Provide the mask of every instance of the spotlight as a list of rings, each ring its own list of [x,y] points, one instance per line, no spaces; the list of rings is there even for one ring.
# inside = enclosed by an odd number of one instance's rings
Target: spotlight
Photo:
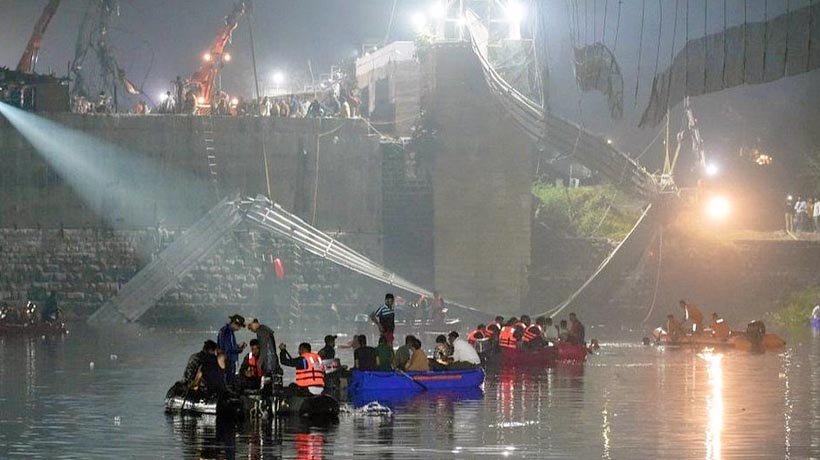
[[[235,97],[231,99],[230,103],[234,106],[238,105],[239,101],[238,98]]]
[[[443,19],[446,15],[446,7],[441,1],[437,1],[431,5],[430,11],[430,15],[433,19],[438,20]]]
[[[283,84],[286,80],[286,76],[282,72],[278,71],[273,74],[272,79],[274,84],[279,85]]]
[[[212,58],[211,54],[206,52],[203,56],[203,60],[207,62],[209,62],[213,59]]]
[[[168,95],[167,93],[163,93],[159,96],[159,100],[162,102],[164,102],[168,99]]]
[[[205,98],[201,96],[200,95],[197,99],[197,103],[201,105],[204,105],[206,102]]]
[[[719,174],[720,170],[720,169],[717,164],[711,163],[706,165],[705,170],[706,175],[713,177]]]
[[[708,217],[717,221],[725,220],[731,212],[731,206],[729,200],[721,196],[716,196],[711,198],[710,198],[706,205],[705,211]]]
[[[232,58],[232,57],[229,53],[225,53],[223,56],[223,62],[230,62]]]

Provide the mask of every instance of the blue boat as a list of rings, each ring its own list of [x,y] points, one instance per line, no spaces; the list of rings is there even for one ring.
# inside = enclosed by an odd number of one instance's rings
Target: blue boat
[[[393,410],[402,407],[412,406],[418,404],[435,404],[440,401],[454,402],[457,401],[482,401],[484,398],[484,392],[480,387],[474,388],[443,390],[435,390],[427,392],[419,391],[384,390],[378,391],[371,391],[367,390],[363,391],[351,392],[349,396],[349,402],[355,407],[362,407],[374,401]]]
[[[397,372],[361,371],[353,370],[348,390],[352,394],[360,392],[393,391],[456,390],[461,389],[480,388],[484,381],[485,374],[482,368],[465,370],[414,372],[401,373]]]

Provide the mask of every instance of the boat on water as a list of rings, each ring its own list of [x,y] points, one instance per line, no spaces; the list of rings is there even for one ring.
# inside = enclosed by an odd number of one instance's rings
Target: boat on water
[[[496,353],[492,353],[488,355],[488,362],[492,365],[523,368],[525,367],[534,368],[539,368],[552,367],[561,362],[582,363],[586,361],[587,351],[586,346],[582,344],[564,343],[560,343],[555,346],[533,350],[503,349]]]
[[[0,321],[0,336],[56,336],[68,334],[68,330],[63,322],[31,322],[19,323]]]
[[[745,331],[731,331],[728,337],[716,337],[711,330],[707,329],[699,333],[689,333],[672,337],[661,327],[656,328],[652,333],[656,345],[666,347],[684,347],[699,348],[703,347],[736,349],[746,351],[776,351],[782,349],[785,345],[785,341],[776,334],[766,332],[765,326],[762,321],[751,321]]]
[[[348,387],[349,394],[354,395],[359,392],[396,391],[406,392],[411,391],[432,391],[447,390],[474,389],[479,388],[483,385],[485,374],[482,368],[461,370],[417,372],[379,371],[365,371],[353,370]]]
[[[272,395],[264,395],[257,391],[248,392],[219,401],[215,398],[201,398],[188,392],[180,391],[176,385],[170,389],[165,401],[165,411],[171,413],[182,413],[208,415],[237,415],[249,418],[290,417],[321,418],[330,418],[337,417],[339,413],[339,402],[333,397],[326,395],[305,395],[292,393],[286,390]]]
[[[426,404],[432,401],[446,400],[450,402],[455,401],[480,401],[484,399],[484,390],[480,387],[459,389],[422,391],[386,390],[366,390],[349,393],[348,402],[355,408],[363,407],[374,402],[374,401],[391,409],[418,403],[421,404]]]

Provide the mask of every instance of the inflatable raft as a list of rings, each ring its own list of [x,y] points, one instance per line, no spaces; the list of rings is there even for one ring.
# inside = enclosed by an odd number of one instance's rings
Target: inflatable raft
[[[561,343],[553,347],[550,347],[533,350],[503,349],[489,360],[500,366],[541,368],[554,366],[559,362],[564,362],[583,363],[586,359],[587,351],[586,346],[582,344]]]
[[[257,393],[250,393],[218,401],[214,399],[204,399],[174,390],[179,387],[173,386],[166,397],[165,404],[165,411],[171,413],[182,413],[206,415],[239,415],[249,418],[266,418],[272,415],[283,417],[292,416],[314,418],[332,418],[339,415],[339,404],[337,400],[327,395],[313,395],[281,394],[270,396],[263,396]]]
[[[681,335],[673,338],[660,327],[655,329],[653,333],[657,345],[672,347],[692,347],[733,348],[745,351],[776,351],[785,347],[785,341],[775,334],[767,333],[765,326],[762,321],[751,321],[745,331],[731,331],[730,336],[720,338],[713,335],[708,329],[701,333]]]
[[[68,330],[64,323],[58,322],[13,323],[0,321],[0,336],[32,336],[43,335],[50,336],[67,334]]]
[[[476,388],[480,388],[484,381],[485,374],[482,368],[447,371],[405,372],[353,371],[348,388],[350,394],[365,391],[395,391],[454,390]]]

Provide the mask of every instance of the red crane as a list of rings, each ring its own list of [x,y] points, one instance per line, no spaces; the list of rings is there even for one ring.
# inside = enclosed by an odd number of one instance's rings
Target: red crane
[[[61,0],[50,0],[44,8],[39,19],[36,24],[24,52],[19,60],[16,71],[26,73],[33,73],[35,66],[37,62],[42,40],[49,23],[55,14]]]
[[[238,26],[239,19],[246,13],[246,2],[242,1],[235,5],[232,11],[225,19],[225,24],[218,32],[208,52],[203,55],[203,62],[198,71],[193,74],[189,80],[190,85],[196,87],[197,91],[195,114],[204,115],[210,113],[213,102],[213,95],[217,74],[224,63],[230,61],[231,55],[224,51],[231,38],[232,33]]]

